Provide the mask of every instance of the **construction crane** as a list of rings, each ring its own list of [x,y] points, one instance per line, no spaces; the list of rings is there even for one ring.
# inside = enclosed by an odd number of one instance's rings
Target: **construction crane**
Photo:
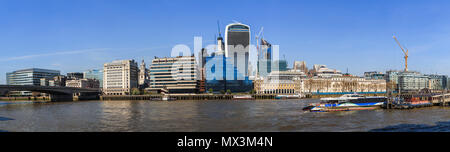
[[[260,48],[261,49],[259,45],[259,39],[261,35],[263,32],[264,27],[261,27],[261,29],[258,35],[255,36],[256,40],[257,54],[258,61],[261,57],[260,56],[262,52],[261,52]],[[257,69],[256,76],[260,75],[259,74],[259,70],[257,66],[256,71]]]
[[[405,46],[405,49],[404,49],[400,43],[397,39],[395,35],[393,37],[396,42],[402,50],[405,56],[404,55],[405,61],[405,72],[409,71],[408,70],[408,59],[409,51]],[[406,52],[405,50],[406,49]]]
[[[258,54],[258,59],[259,57],[260,53],[259,55],[260,52],[259,39],[262,33],[263,33],[264,27],[261,27],[259,34],[255,36],[256,40],[257,45],[256,43],[256,45]]]

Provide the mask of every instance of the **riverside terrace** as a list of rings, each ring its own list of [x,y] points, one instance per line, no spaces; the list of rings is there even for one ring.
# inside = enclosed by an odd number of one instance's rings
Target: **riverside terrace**
[[[61,87],[40,86],[22,85],[0,85],[0,93],[3,93],[11,91],[32,91],[37,92],[46,93],[50,95],[50,100],[55,102],[60,101],[71,101],[75,100],[73,98],[74,94],[78,94],[78,96],[82,96],[86,97],[88,96],[91,98],[98,98],[100,93],[101,93],[100,89],[88,88],[83,88]]]

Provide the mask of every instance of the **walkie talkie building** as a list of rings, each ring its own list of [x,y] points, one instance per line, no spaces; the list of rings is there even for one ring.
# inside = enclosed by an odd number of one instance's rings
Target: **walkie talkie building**
[[[250,43],[251,36],[250,33],[250,27],[247,25],[239,23],[233,23],[228,25],[227,24],[225,31],[225,53],[226,57],[230,58],[234,63],[233,63],[237,68],[239,72],[244,74],[244,77],[248,77],[249,75],[248,71]],[[239,63],[244,63],[244,65],[243,65]]]

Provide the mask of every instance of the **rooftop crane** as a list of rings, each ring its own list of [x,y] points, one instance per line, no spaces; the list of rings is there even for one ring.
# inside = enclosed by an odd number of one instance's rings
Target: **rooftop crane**
[[[393,37],[396,42],[402,50],[405,56],[404,55],[405,61],[405,72],[409,71],[408,70],[408,59],[409,51],[405,46],[405,49],[404,49],[400,43],[397,39],[395,35]],[[405,50],[406,49],[406,52]]]

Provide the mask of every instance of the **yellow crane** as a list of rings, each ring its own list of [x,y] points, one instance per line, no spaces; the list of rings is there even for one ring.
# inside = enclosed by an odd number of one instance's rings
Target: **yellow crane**
[[[402,50],[405,56],[404,55],[405,61],[405,71],[408,71],[408,59],[409,55],[408,57],[409,51],[405,46],[405,49],[404,49],[400,43],[397,39],[395,35],[392,37],[394,38],[396,42]],[[406,49],[406,52],[405,50]]]

